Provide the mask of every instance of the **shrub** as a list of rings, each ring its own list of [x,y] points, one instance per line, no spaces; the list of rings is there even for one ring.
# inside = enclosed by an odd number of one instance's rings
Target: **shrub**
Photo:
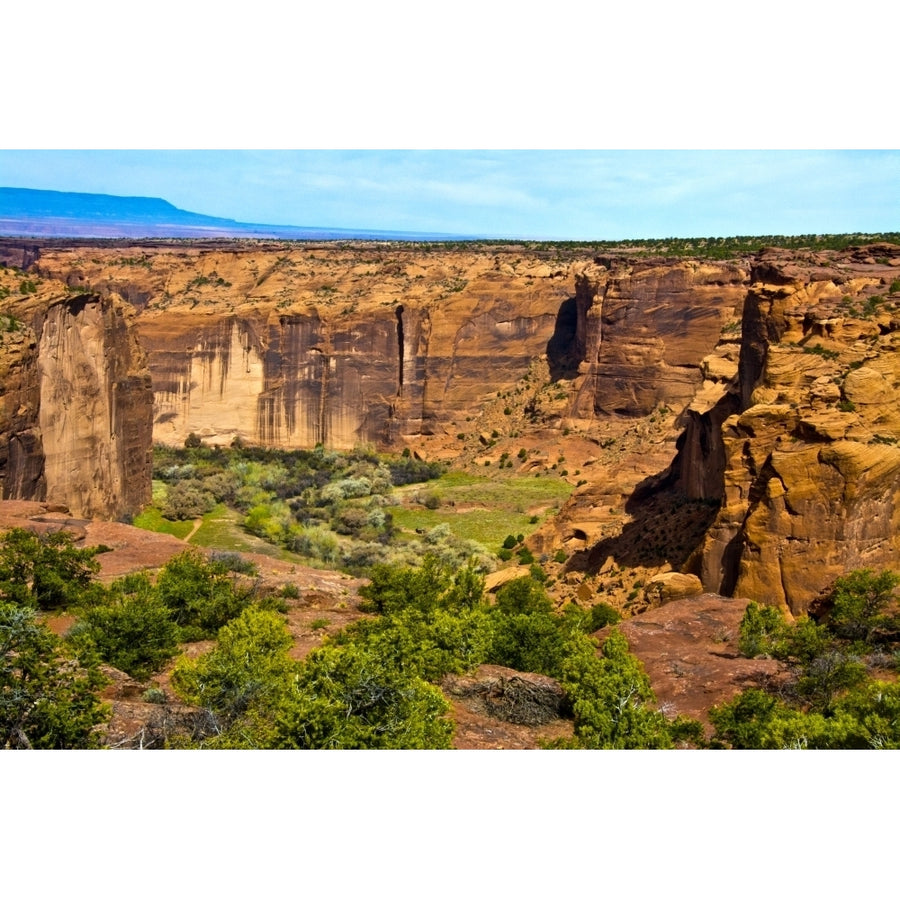
[[[813,659],[803,670],[797,684],[798,693],[811,701],[826,713],[831,711],[834,699],[837,694],[859,685],[865,680],[867,669],[859,658],[835,650],[831,650]]]
[[[166,493],[166,500],[161,512],[164,517],[171,520],[181,520],[198,518],[213,510],[216,500],[210,492],[204,490],[201,482],[191,479],[185,479],[168,486]]]
[[[593,632],[607,626],[618,623],[621,619],[619,612],[613,607],[607,603],[603,602],[599,602],[590,608],[589,630]]]
[[[895,627],[894,618],[885,614],[900,582],[900,576],[887,570],[877,574],[869,569],[855,571],[844,577],[837,579],[830,596],[833,606],[828,620],[831,630],[840,637],[851,640],[862,640],[869,643],[878,638],[880,631]]]
[[[209,558],[214,567],[223,571],[237,573],[255,577],[259,571],[258,566],[250,560],[247,559],[239,553],[226,551],[215,551],[210,554]]]
[[[107,603],[93,606],[85,610],[81,619],[69,632],[74,645],[81,648],[92,647],[103,661],[141,681],[158,670],[177,653],[180,633],[170,609],[156,594],[146,575],[115,582],[110,589]]]
[[[210,564],[198,551],[188,550],[170,560],[162,570],[157,581],[157,591],[160,598],[170,611],[175,622],[180,627],[182,640],[198,640],[215,636],[218,630],[242,612],[251,603],[248,593],[240,593],[221,565]]]
[[[654,708],[655,698],[642,665],[629,651],[627,641],[622,634],[614,630],[602,645],[602,657],[598,658],[586,637],[572,644],[562,666],[561,682],[571,700],[575,723],[575,736],[572,746],[589,749],[650,749],[671,747],[673,743],[672,726],[663,714]],[[679,733],[696,734],[697,730],[685,727],[689,724],[683,720],[677,724]]]
[[[277,719],[274,747],[297,749],[439,749],[449,747],[454,725],[446,716],[450,706],[439,690],[416,676],[407,674],[384,662],[379,656],[355,645],[323,647],[311,653],[303,665]]]
[[[760,656],[774,655],[773,650],[784,637],[787,626],[780,611],[770,606],[763,606],[751,601],[748,605],[739,627],[738,649],[741,654],[748,658],[754,658]]]
[[[188,702],[209,710],[217,720],[219,731],[226,732],[234,725],[241,723],[239,744],[254,746],[266,745],[270,743],[269,719],[278,708],[278,700],[289,692],[296,665],[288,655],[292,639],[282,618],[275,613],[254,608],[249,608],[220,630],[215,648],[208,653],[194,659],[182,657],[173,671],[172,682],[179,695]]]
[[[74,546],[74,537],[66,532],[38,535],[21,528],[13,528],[4,535],[0,544],[0,600],[43,609],[50,609],[84,602],[95,587],[92,583],[92,576],[100,570],[96,558],[99,548],[78,548]]]
[[[98,700],[96,692],[105,681],[93,661],[74,659],[52,632],[37,621],[34,610],[14,603],[0,601],[0,748],[27,749],[77,749],[96,748],[99,744],[98,726],[109,718],[110,709]]]

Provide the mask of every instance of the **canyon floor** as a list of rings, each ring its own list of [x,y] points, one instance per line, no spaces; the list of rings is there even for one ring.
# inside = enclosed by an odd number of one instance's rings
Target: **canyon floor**
[[[686,714],[706,723],[706,711],[749,686],[761,685],[781,667],[773,660],[746,660],[736,650],[738,626],[747,602],[708,594],[672,602],[624,621],[621,626],[635,655],[643,662],[661,707],[669,715]],[[290,583],[299,587],[300,598],[288,600],[287,623],[294,642],[292,657],[300,659],[322,643],[323,638],[362,616],[358,588],[364,581],[338,572],[310,568],[278,559],[269,554],[243,554],[259,568],[254,580],[274,589]],[[110,548],[99,555],[101,581],[109,581],[131,572],[158,569],[187,546],[185,541],[118,523],[73,519],[66,513],[42,503],[3,500],[0,504],[0,528],[26,527],[35,531],[65,529],[79,537],[84,545]],[[460,749],[536,749],[553,740],[571,736],[571,720],[559,717],[540,725],[517,724],[492,715],[485,707],[484,697],[499,678],[542,678],[484,665],[468,678],[468,690],[444,683],[456,726],[454,746]],[[174,663],[143,684],[108,666],[104,670],[111,680],[103,695],[112,705],[113,715],[107,730],[106,746],[120,748],[152,747],[161,741],[167,727],[176,727],[178,718],[191,711],[179,704],[169,681]],[[70,616],[49,616],[46,623],[60,635],[74,623]],[[192,657],[211,649],[212,641],[184,645],[183,651]],[[151,688],[162,689],[167,699],[164,704],[146,701],[145,694]]]

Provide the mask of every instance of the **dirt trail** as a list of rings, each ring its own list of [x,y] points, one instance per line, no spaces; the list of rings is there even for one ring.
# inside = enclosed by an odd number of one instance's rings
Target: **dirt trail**
[[[183,541],[186,543],[190,543],[191,539],[196,533],[203,524],[203,517],[193,520],[193,526],[190,532],[184,537]]]

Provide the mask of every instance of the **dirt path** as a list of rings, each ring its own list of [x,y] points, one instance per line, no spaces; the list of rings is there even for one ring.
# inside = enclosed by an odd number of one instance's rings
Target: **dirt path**
[[[199,529],[203,523],[203,517],[194,520],[192,529],[183,539],[185,543],[190,543],[191,539],[194,535]]]

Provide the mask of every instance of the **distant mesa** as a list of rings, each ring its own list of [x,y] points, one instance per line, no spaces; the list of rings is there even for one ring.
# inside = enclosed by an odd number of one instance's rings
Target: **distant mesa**
[[[128,238],[225,238],[303,240],[356,240],[413,241],[464,240],[473,237],[438,233],[268,225],[242,223],[230,219],[208,216],[179,209],[163,199],[5,187],[0,187],[0,236],[17,237]]]

